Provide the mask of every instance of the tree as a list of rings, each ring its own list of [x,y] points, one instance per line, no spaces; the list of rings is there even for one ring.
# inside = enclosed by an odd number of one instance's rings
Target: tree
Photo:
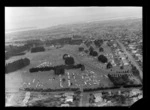
[[[30,64],[30,60],[26,58],[24,59],[20,59],[15,61],[11,63],[6,64],[5,67],[5,73],[13,72],[22,68]]]
[[[84,50],[85,54],[86,53],[90,52],[88,50]]]
[[[99,49],[99,52],[103,52],[104,50],[101,46]]]
[[[123,64],[121,67],[120,65],[120,69],[124,69],[124,68]]]
[[[106,68],[108,69],[112,68],[112,64],[109,62],[108,61]]]
[[[64,54],[63,57],[64,61],[68,56],[68,54]]]
[[[94,43],[96,47],[100,47],[103,43],[103,40],[102,39],[98,39],[94,41]]]
[[[84,71],[85,70],[85,66],[83,64],[81,67],[81,71]]]
[[[69,57],[65,59],[65,64],[68,65],[73,65],[75,62],[73,57]]]
[[[141,75],[140,74],[137,68],[133,65],[131,65],[132,69],[131,70],[133,74],[133,75],[137,76]]]
[[[84,44],[88,47],[93,43],[90,41],[85,41]]]
[[[45,48],[43,47],[35,47],[31,49],[31,53],[38,52],[46,51],[45,50]]]
[[[64,75],[65,73],[65,69],[64,68],[56,67],[54,70],[55,75],[61,75],[59,74]]]
[[[90,45],[89,51],[93,51],[95,49],[91,46]]]
[[[64,82],[67,80],[64,78],[61,80]]]
[[[89,55],[90,54],[92,56],[98,56],[98,53],[95,51],[90,51]]]
[[[79,47],[78,51],[79,49],[79,53],[80,52],[84,51],[84,48],[83,47]]]
[[[106,63],[108,61],[107,57],[106,57],[103,55],[99,55],[98,57],[98,61],[103,62],[101,63]]]

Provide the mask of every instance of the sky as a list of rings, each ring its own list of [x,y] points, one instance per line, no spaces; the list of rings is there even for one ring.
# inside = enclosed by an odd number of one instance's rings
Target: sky
[[[82,22],[96,21],[110,19],[118,18],[137,17],[142,18],[142,7],[5,7],[5,29],[6,31],[11,30],[13,30],[21,28],[32,28],[36,27],[39,28],[43,28],[61,24],[68,24]]]

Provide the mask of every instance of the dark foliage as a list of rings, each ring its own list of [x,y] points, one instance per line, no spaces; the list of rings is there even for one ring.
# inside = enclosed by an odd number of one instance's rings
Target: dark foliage
[[[13,72],[22,68],[30,64],[30,60],[27,58],[23,58],[25,59],[20,59],[11,63],[6,64],[5,67],[5,73],[8,73]]]
[[[63,60],[66,60],[64,59],[68,58],[68,54],[64,54],[63,56]]]
[[[80,39],[76,39],[78,40],[71,40],[70,46],[71,45],[80,45],[83,41]]]
[[[32,73],[40,71],[47,71],[54,70],[55,75],[64,74],[64,70],[67,69],[65,70],[74,69],[79,69],[80,67],[81,71],[84,71],[85,70],[85,66],[81,64],[76,64],[78,65],[62,65],[51,67],[39,67],[31,68],[30,67],[29,72]]]
[[[120,65],[120,69],[122,69],[123,71],[124,67],[123,64],[121,67]]]
[[[119,76],[121,77],[117,76],[114,76],[114,74],[108,74],[108,76],[110,80],[110,82],[111,80],[115,87],[116,86],[120,86],[118,87],[123,86],[124,86],[133,84],[134,83],[130,80],[128,75],[127,74],[123,74]]]
[[[73,65],[75,62],[73,57],[69,57],[65,59],[65,64],[68,65]]]
[[[100,47],[103,43],[103,40],[102,39],[98,39],[94,41],[94,43],[96,47]]]
[[[30,46],[32,45],[26,44],[22,46],[16,46],[10,45],[5,47],[5,50],[8,52],[5,52],[5,58],[6,60],[13,56],[22,55],[26,54],[23,52],[27,50],[28,50],[32,47]]]
[[[98,57],[98,61],[103,62],[101,63],[106,63],[108,61],[107,57],[103,55],[99,55]]]
[[[68,88],[54,89],[46,88],[48,89],[37,88],[39,89],[35,88],[25,88],[24,91],[28,91],[41,92],[53,92],[57,91],[55,92],[60,91],[79,91],[79,88]]]
[[[45,48],[43,47],[35,47],[31,49],[31,53],[40,52],[46,51],[45,50]]]
[[[50,40],[45,41],[45,43],[47,46],[54,45],[63,45],[67,44],[74,45],[80,45],[82,43],[82,39],[73,39],[70,37],[66,37],[68,38],[63,38]]]
[[[130,88],[137,87],[142,87],[140,88],[144,87],[140,84],[136,85],[135,84],[133,85],[126,85],[122,87],[126,88]]]
[[[85,54],[86,53],[90,52],[88,50],[84,50]]]
[[[99,49],[99,52],[103,52],[104,50],[101,46]]]
[[[116,87],[118,86],[114,87],[103,87],[91,88],[86,88],[82,90],[85,92],[90,92],[95,91],[104,90],[115,89],[119,89],[121,87]]]
[[[34,67],[36,68],[31,68],[30,67],[29,72],[33,73],[34,72],[43,71],[47,71],[54,70],[54,67]]]
[[[84,51],[84,48],[83,47],[79,47],[78,51],[79,49],[79,53],[80,52]]]
[[[131,65],[132,69],[131,70],[133,74],[133,75],[137,76],[141,75],[140,74],[137,68],[133,65]]]
[[[67,80],[64,78],[61,80],[64,82]]]
[[[90,45],[89,51],[93,51],[95,49],[91,46]]]
[[[92,43],[92,41],[85,41],[84,43],[88,48]]]
[[[54,69],[55,76],[56,75],[64,75],[65,73],[65,69],[60,67],[58,67]]]
[[[112,65],[109,61],[106,66],[107,70],[108,69],[112,68]]]
[[[98,56],[98,53],[95,51],[90,51],[89,55],[94,56]]]

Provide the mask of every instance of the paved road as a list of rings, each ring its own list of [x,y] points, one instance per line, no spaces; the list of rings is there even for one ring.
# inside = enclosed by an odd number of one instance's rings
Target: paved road
[[[139,66],[135,60],[132,56],[132,55],[128,53],[128,52],[122,43],[118,40],[116,40],[117,42],[123,50],[125,53],[129,58],[134,66],[137,66],[135,67],[139,70],[141,79],[143,79],[143,74]]]

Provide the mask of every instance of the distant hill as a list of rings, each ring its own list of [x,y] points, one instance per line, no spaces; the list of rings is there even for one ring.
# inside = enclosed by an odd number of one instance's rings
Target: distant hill
[[[65,25],[61,25],[45,28],[41,29],[37,29],[24,31],[20,31],[13,33],[6,33],[5,38],[6,43],[11,37],[13,41],[14,40],[19,40],[25,39],[23,40],[30,39],[39,39],[44,38],[42,39],[53,38],[70,37],[74,34],[79,34],[85,36],[91,35],[92,36],[97,37],[106,33],[111,32],[115,33],[116,32],[119,30],[119,31],[123,31],[125,29],[133,31],[134,30],[141,29],[142,31],[142,18],[138,18],[134,19],[133,18],[131,19],[119,19],[111,20],[99,21],[84,23],[80,23]]]
[[[36,27],[22,27],[24,28],[20,28],[8,29],[5,30],[5,33],[9,33],[14,32],[27,30],[34,29],[38,28]]]

